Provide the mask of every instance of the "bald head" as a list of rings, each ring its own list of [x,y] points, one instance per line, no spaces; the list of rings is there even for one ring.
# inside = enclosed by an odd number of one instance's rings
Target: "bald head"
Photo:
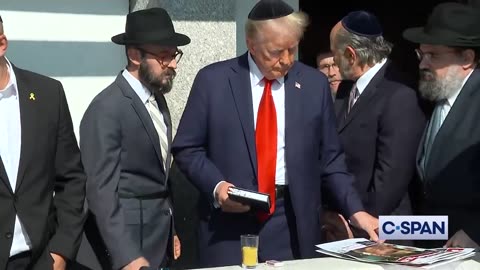
[[[331,51],[334,51],[334,44],[338,31],[343,28],[343,27],[340,20],[331,30],[330,35],[330,41]]]

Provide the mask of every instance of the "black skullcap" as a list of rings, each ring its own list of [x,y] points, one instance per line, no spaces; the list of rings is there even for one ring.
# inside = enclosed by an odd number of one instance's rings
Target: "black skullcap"
[[[294,9],[282,0],[260,0],[252,9],[248,15],[248,19],[253,20],[263,20],[274,19],[282,17],[287,16],[294,12]]]
[[[381,36],[383,32],[380,23],[374,14],[365,11],[355,11],[351,12],[342,19],[342,24],[345,29],[350,32],[360,36],[370,37],[374,37]]]
[[[3,23],[3,21],[0,15],[0,23]]]

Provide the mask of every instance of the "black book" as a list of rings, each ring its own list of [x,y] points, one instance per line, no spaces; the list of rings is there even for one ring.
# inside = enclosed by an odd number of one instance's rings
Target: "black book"
[[[259,192],[241,188],[237,187],[230,187],[228,193],[231,200],[242,203],[243,204],[248,205],[253,208],[261,210],[269,213],[270,205],[270,198],[269,194]]]

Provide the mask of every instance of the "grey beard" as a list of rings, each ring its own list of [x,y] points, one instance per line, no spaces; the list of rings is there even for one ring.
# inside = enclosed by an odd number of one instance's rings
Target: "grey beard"
[[[453,96],[455,92],[459,90],[462,85],[464,78],[459,77],[457,74],[457,67],[449,67],[445,75],[445,78],[441,79],[437,78],[435,74],[428,70],[421,70],[420,73],[419,90],[422,97],[428,100],[435,102],[442,100],[447,99]],[[433,76],[433,80],[424,80],[423,77],[427,74]]]
[[[340,60],[339,66],[338,64],[340,74],[342,78],[348,80],[352,80],[353,75],[352,68],[346,62],[344,58],[341,62]]]
[[[160,76],[156,77],[145,62],[142,61],[140,65],[139,72],[139,76],[141,80],[144,84],[152,93],[156,94],[160,94],[164,95],[170,92],[173,86],[173,81],[176,75],[175,70],[170,68],[166,69]]]

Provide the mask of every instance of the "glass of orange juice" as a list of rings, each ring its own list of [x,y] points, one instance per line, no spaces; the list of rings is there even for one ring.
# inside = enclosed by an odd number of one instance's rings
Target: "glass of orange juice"
[[[241,235],[241,240],[242,262],[242,267],[244,268],[251,269],[255,268],[258,264],[258,249],[259,239],[258,235],[246,234],[248,235]]]

